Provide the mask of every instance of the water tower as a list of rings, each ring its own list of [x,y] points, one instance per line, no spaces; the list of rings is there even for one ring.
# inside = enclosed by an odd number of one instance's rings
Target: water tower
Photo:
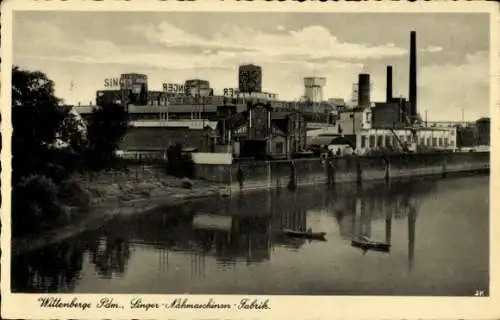
[[[305,91],[304,95],[308,101],[315,102],[319,102],[323,101],[323,88],[326,84],[326,78],[322,77],[307,77],[305,78],[304,79],[304,83]]]

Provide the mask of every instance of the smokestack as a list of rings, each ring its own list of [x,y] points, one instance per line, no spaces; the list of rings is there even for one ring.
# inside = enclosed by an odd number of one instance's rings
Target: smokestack
[[[409,100],[411,107],[410,111],[410,115],[413,121],[416,117],[417,113],[417,60],[416,35],[416,31],[411,31],[410,36],[410,61],[409,84]]]
[[[387,73],[386,78],[387,76],[386,83],[386,102],[388,103],[392,101],[393,96],[393,92],[392,73],[392,66],[388,65],[390,66],[387,66]]]
[[[359,74],[358,79],[358,106],[361,107],[370,107],[370,75],[368,74]]]

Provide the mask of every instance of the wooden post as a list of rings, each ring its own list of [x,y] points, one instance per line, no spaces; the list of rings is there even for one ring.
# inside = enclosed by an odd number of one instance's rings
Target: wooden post
[[[445,178],[447,174],[447,159],[444,157],[442,161],[442,175],[441,173],[442,178]]]
[[[357,155],[355,155],[356,163],[356,167],[357,181],[357,185],[360,186],[362,185],[362,170],[360,157]]]
[[[272,185],[272,170],[271,161],[268,160],[267,163],[267,175],[268,185],[268,189],[271,189]]]
[[[331,179],[332,187],[335,187],[336,183],[336,159],[332,159],[331,162],[331,167],[332,173],[331,171],[332,176]]]
[[[385,165],[385,179],[386,183],[389,182],[390,178],[391,164],[390,157],[384,157]]]
[[[296,169],[293,159],[290,163],[290,180],[288,184],[288,188],[291,190],[295,190],[297,186],[296,181]]]

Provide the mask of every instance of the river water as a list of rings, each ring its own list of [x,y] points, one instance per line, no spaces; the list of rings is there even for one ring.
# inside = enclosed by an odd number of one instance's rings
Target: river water
[[[190,203],[133,217],[116,219],[99,229],[23,255],[12,258],[11,288],[15,292],[142,293],[267,294],[424,295],[468,296],[479,290],[489,290],[489,179],[486,175],[462,178],[409,180],[396,182],[366,184],[360,189],[353,185],[342,185],[333,190],[322,185],[293,191],[286,189]],[[364,251],[351,245],[351,240],[361,235],[377,241],[392,243],[389,252]],[[327,242],[286,237],[281,228],[326,232]],[[223,223],[216,228],[193,222],[208,213],[225,217]]]

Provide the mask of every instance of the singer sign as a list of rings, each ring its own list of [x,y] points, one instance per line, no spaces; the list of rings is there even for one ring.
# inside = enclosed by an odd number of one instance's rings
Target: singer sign
[[[176,94],[185,93],[185,87],[183,84],[169,83],[163,83],[163,91],[168,93],[172,93]]]

